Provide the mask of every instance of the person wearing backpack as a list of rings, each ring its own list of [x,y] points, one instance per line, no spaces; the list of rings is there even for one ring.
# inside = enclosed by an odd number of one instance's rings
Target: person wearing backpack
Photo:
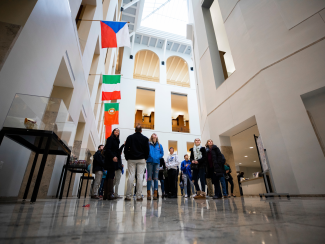
[[[231,195],[229,194],[229,196],[237,197],[233,194],[234,187],[233,178],[231,174],[231,172],[232,172],[230,167],[228,163],[226,162],[225,161],[224,170],[225,168],[225,173],[226,187],[227,193],[229,193],[228,189],[228,182],[231,186]]]
[[[215,195],[212,199],[222,199],[222,195],[220,187],[220,182],[222,186],[222,190],[224,198],[228,198],[226,187],[225,176],[224,178],[225,171],[224,167],[225,161],[224,155],[222,154],[220,150],[217,146],[212,143],[214,142],[210,139],[206,142],[207,160],[208,165],[214,164],[213,165],[214,172],[212,176],[213,183],[215,187]]]

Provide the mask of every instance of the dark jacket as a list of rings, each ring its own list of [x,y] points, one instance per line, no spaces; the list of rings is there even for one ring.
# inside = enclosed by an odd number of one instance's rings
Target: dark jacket
[[[103,155],[102,155],[100,150],[98,150],[93,156],[94,160],[93,161],[93,167],[92,172],[94,173],[98,171],[103,171],[104,169],[104,159]]]
[[[206,166],[207,160],[206,149],[203,147],[202,146],[200,150],[202,154],[202,158],[196,161],[198,161],[199,168],[205,168]],[[190,161],[192,162],[194,159],[194,155],[193,148],[191,148],[190,151],[191,155],[190,153]]]
[[[122,164],[121,155],[124,147],[125,147],[124,143],[119,149],[119,158],[118,165],[118,169],[122,170],[123,168]]]
[[[105,162],[104,169],[107,170],[115,170],[119,169],[119,165],[123,164],[122,163],[121,158],[121,152],[123,149],[123,145],[120,149],[119,146],[120,142],[119,139],[114,136],[107,138],[106,144],[104,148]],[[119,162],[114,162],[112,158],[117,157],[118,161]]]
[[[143,159],[147,160],[149,155],[149,142],[148,138],[143,135],[139,132],[137,132],[133,134],[127,137],[127,138],[124,151],[126,161],[127,160],[132,160]]]
[[[212,159],[214,168],[214,173],[215,171],[216,175],[221,177],[223,176],[225,172],[224,167],[225,162],[224,157],[221,152],[219,148],[215,145],[213,145],[211,151],[212,155]],[[210,150],[208,146],[206,149],[206,150]]]
[[[164,177],[163,172],[166,168],[165,162],[164,158],[160,158],[160,167],[163,167],[163,170],[159,170],[158,179],[160,180],[164,180]]]

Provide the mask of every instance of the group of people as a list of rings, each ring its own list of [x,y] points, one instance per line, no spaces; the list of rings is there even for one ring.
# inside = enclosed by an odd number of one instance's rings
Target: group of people
[[[118,189],[119,183],[124,167],[122,163],[121,155],[124,148],[124,154],[128,164],[128,179],[125,200],[130,201],[133,195],[133,185],[136,177],[136,193],[135,197],[137,201],[143,201],[142,189],[145,170],[147,175],[147,200],[158,200],[158,180],[160,181],[161,187],[162,197],[177,198],[177,186],[179,171],[181,171],[182,188],[184,188],[186,198],[190,196],[196,199],[203,199],[207,197],[205,190],[208,185],[208,196],[219,199],[228,197],[228,182],[231,186],[231,196],[235,196],[233,192],[234,185],[230,167],[226,162],[225,158],[218,147],[214,145],[212,139],[208,140],[205,146],[202,146],[199,138],[195,139],[193,148],[190,149],[190,158],[186,153],[181,164],[178,156],[173,147],[169,148],[169,154],[165,162],[164,157],[164,151],[163,147],[159,142],[157,134],[153,133],[149,139],[142,134],[142,129],[139,124],[135,129],[135,133],[127,137],[125,142],[121,147],[119,137],[121,132],[117,128],[113,130],[111,136],[107,138],[105,146],[100,145],[94,156],[93,169],[95,176],[91,197],[94,199],[113,200],[122,197],[118,195]],[[213,191],[212,183],[215,186]],[[220,186],[220,182],[222,187],[222,192]]]

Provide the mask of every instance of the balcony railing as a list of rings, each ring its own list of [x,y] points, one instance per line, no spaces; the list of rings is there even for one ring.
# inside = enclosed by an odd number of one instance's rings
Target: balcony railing
[[[178,127],[172,127],[172,131],[175,132],[179,132],[188,133],[191,131],[187,128],[182,127],[176,126]]]
[[[139,125],[144,129],[152,129],[153,130],[154,129],[154,125],[150,124],[142,123],[138,123],[133,126],[137,127],[135,126]]]

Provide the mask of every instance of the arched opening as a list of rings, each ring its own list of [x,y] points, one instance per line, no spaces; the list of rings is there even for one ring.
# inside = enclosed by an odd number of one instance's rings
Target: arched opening
[[[159,82],[160,73],[159,66],[159,57],[154,52],[147,50],[142,50],[137,53],[135,57],[135,61],[133,77],[135,79],[146,80],[148,81]]]
[[[167,84],[180,86],[185,87],[190,87],[190,83],[188,65],[186,61],[182,58],[178,56],[172,56],[167,59]]]

